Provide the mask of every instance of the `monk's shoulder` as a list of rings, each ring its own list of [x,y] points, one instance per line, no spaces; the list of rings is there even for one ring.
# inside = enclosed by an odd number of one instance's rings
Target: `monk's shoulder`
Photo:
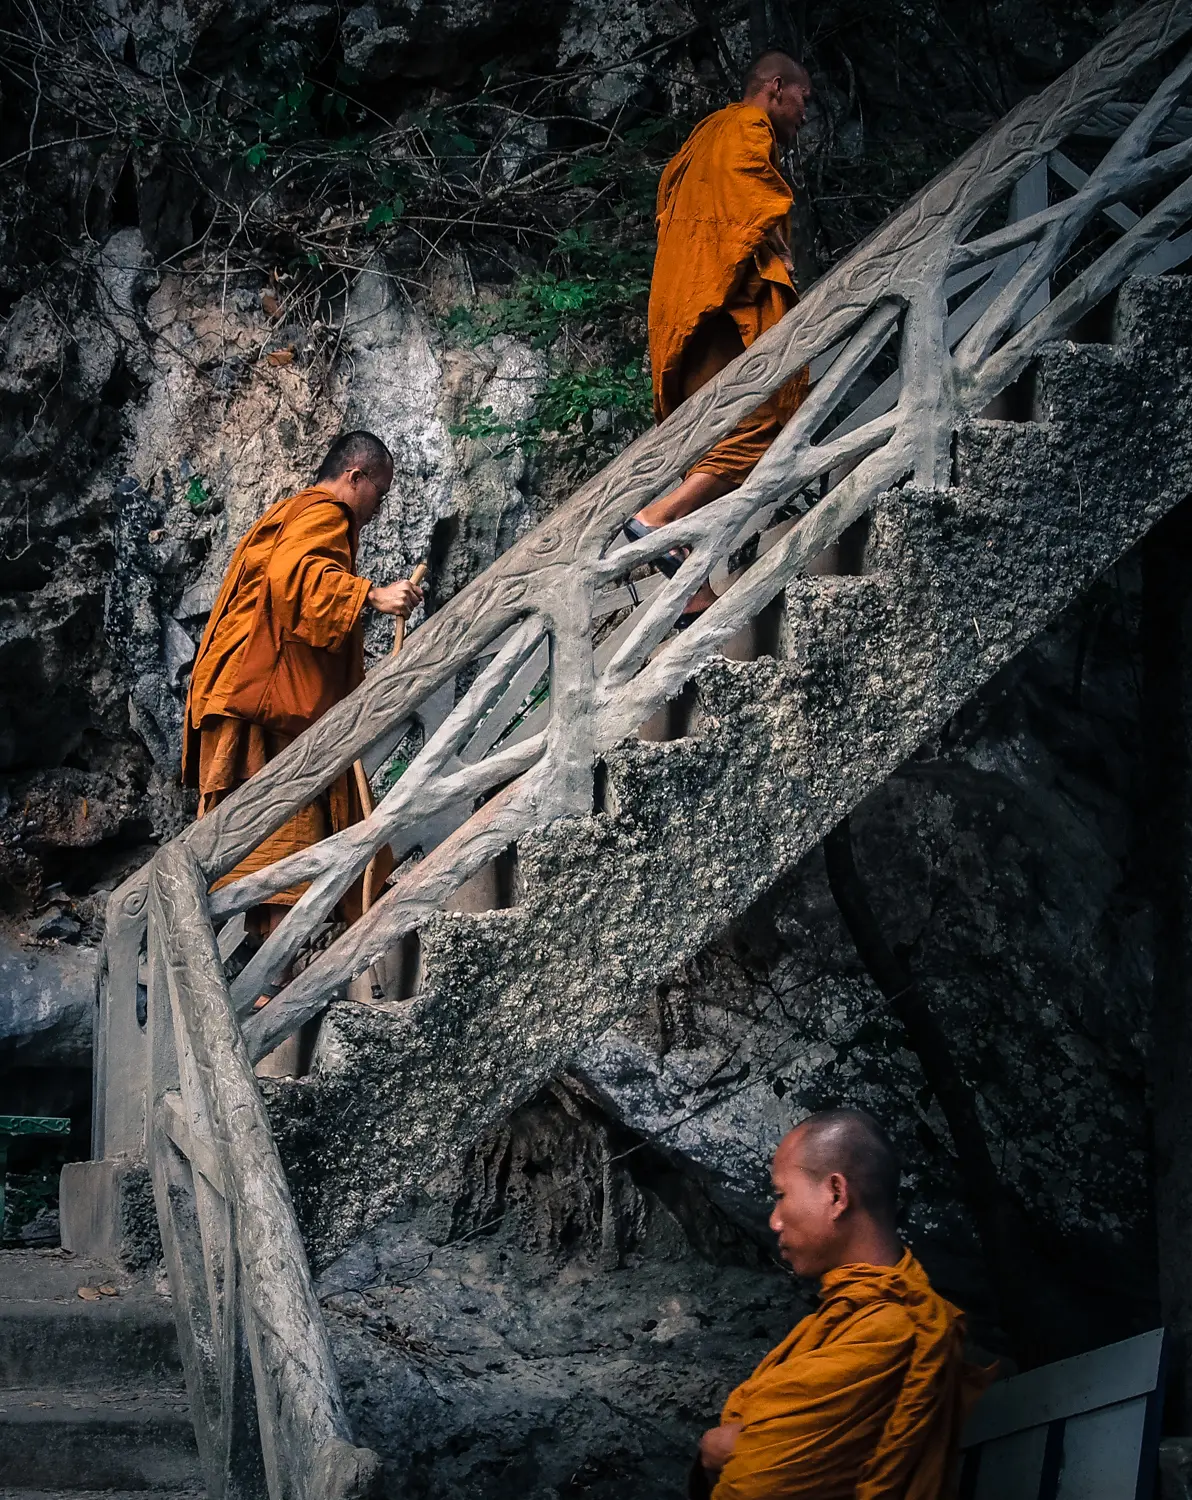
[[[350,516],[345,506],[332,497],[315,499],[286,521],[283,530],[283,537],[288,544],[301,538],[308,541],[335,542],[341,539],[346,543],[351,529]]]
[[[837,1324],[836,1337],[843,1339],[857,1339],[894,1343],[913,1342],[916,1336],[916,1322],[910,1311],[902,1302],[895,1299],[879,1298],[849,1305],[849,1309]]]

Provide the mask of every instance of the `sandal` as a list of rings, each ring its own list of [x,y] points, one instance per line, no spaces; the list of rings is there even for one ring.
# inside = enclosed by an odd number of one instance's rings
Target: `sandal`
[[[691,552],[689,547],[678,546],[652,561],[651,566],[668,578],[674,578]],[[658,528],[648,526],[640,521],[635,516],[630,518],[623,524],[623,534],[631,541],[641,540]]]

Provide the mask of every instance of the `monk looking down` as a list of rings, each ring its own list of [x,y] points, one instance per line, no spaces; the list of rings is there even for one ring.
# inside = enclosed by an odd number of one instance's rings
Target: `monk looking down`
[[[802,66],[782,52],[768,52],[759,57],[747,77],[743,99],[702,120],[662,174],[657,199],[658,242],[649,302],[649,341],[656,420],[661,421],[720,372],[797,302],[789,244],[788,217],[794,198],[779,168],[778,149],[790,145],[803,121],[812,83]],[[625,533],[634,541],[739,487],[806,395],[807,377],[805,370],[774,394],[699,460],[676,489],[652,502],[626,523]],[[707,584],[688,603],[682,621],[687,623],[716,599]],[[672,577],[683,561],[684,549],[677,549],[658,562],[660,570]]]
[[[406,580],[378,586],[354,573],[359,531],[374,518],[393,479],[393,461],[385,445],[371,433],[356,431],[339,437],[325,457],[312,487],[274,504],[249,530],[233,554],[192,668],[184,726],[182,781],[199,790],[199,818],[209,812],[361,682],[363,676],[363,618],[366,608],[406,618],[422,599],[421,589]],[[216,884],[222,885],[259,870],[359,820],[362,813],[351,774],[341,776],[322,797],[299,811]],[[249,914],[249,929],[260,938],[272,931],[306,888],[302,886],[279,892]],[[283,1043],[274,1066],[294,1071],[294,1047],[282,1059]],[[344,902],[345,915],[353,916],[351,892]]]
[[[820,1303],[726,1400],[720,1425],[704,1434],[691,1493],[726,1500],[942,1500],[952,1494],[961,1424],[981,1385],[981,1375],[963,1362],[964,1315],[933,1291],[922,1268],[900,1242],[894,1225],[900,1170],[890,1143],[875,1121],[861,1111],[840,1109],[812,1115],[783,1139],[773,1161],[772,1176],[777,1202],[770,1221],[783,1257],[798,1275],[820,1277]]]

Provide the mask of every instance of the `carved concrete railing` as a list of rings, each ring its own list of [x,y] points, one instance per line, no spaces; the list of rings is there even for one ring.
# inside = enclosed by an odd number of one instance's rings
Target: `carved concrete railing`
[[[207,912],[206,879],[187,848],[176,843],[162,850],[151,869],[148,898],[149,1146],[156,1208],[209,1500],[267,1494],[277,1500],[347,1500],[369,1494],[380,1469],[376,1454],[353,1446],[333,1360],[284,1175],[240,1028],[229,1005],[223,966]]]
[[[1041,345],[1070,331],[1130,274],[1170,269],[1192,255],[1192,149],[1183,99],[1192,71],[1192,0],[1165,0],[1142,9],[1058,82],[1017,109],[822,280],[788,316],[660,427],[640,440],[414,634],[404,650],[213,813],[189,829],[112,898],[98,1052],[97,1149],[108,1157],[137,1153],[147,1137],[191,1384],[213,1487],[246,1462],[249,1368],[271,1496],[357,1483],[367,1465],[351,1449],[296,1227],[250,1064],[338,996],[533,827],[594,808],[594,769],[602,753],[633,733],[896,483],[947,486],[958,425],[986,410],[1024,375]],[[670,487],[707,448],[806,364],[812,375],[809,397],[747,481],[737,491],[639,542],[622,544],[623,520]],[[208,886],[359,758],[376,770],[416,726],[423,743],[367,821],[208,896]],[[313,947],[342,895],[382,844],[393,846],[397,872],[370,912],[321,951]],[[230,984],[224,971],[239,914],[300,880],[310,889]],[[710,575],[721,597],[684,633],[672,629],[686,601]],[[642,574],[653,558],[681,543],[691,553],[675,579]],[[151,1084],[143,1061],[146,1014],[152,1045]],[[141,959],[147,908],[149,961]]]

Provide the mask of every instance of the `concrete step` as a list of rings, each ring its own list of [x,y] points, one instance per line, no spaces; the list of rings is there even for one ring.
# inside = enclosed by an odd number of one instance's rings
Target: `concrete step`
[[[145,1500],[146,1494],[151,1494],[155,1500],[205,1500],[206,1491],[199,1483],[186,1488],[147,1491],[143,1490],[104,1490],[0,1488],[0,1500]]]
[[[52,1388],[0,1391],[0,1487],[66,1491],[188,1491],[200,1484],[199,1466],[186,1396],[158,1392],[75,1390]]]
[[[145,1282],[81,1258],[51,1253],[7,1252],[0,1255],[0,1392],[9,1388],[48,1387],[182,1390],[182,1375],[171,1303]],[[88,1300],[79,1297],[79,1287],[113,1287],[117,1295]]]

